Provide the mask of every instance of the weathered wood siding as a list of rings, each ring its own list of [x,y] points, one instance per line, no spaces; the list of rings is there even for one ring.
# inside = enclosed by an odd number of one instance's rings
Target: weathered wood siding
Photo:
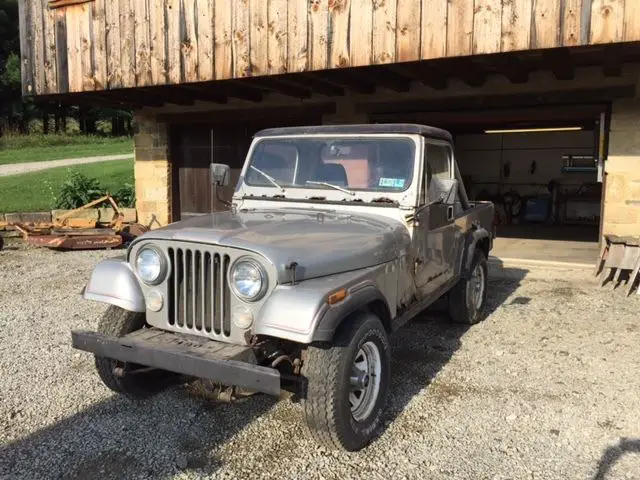
[[[95,0],[50,10],[47,0],[20,0],[20,11],[24,93],[37,95],[192,82],[456,56],[617,42],[640,41],[640,0]]]

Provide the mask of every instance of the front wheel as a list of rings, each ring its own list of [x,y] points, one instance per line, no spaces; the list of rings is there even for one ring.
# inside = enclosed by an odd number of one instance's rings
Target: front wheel
[[[305,393],[302,400],[306,421],[312,437],[319,443],[329,448],[356,451],[365,447],[376,437],[386,403],[390,376],[390,348],[386,331],[378,318],[370,313],[361,313],[346,319],[330,346],[312,346],[308,348],[302,371],[306,381]]]
[[[138,365],[119,361],[95,355],[95,363],[98,374],[105,385],[113,391],[133,399],[142,399],[156,394],[171,384],[176,375],[169,372],[159,370],[143,371],[136,371],[145,367]],[[98,326],[98,332],[110,336],[121,337],[145,327],[145,315],[141,313],[130,312],[115,306],[110,306],[101,319]]]
[[[462,277],[455,286],[450,291],[448,297],[449,314],[454,322],[470,325],[475,324],[483,320],[485,315],[487,297],[488,277],[488,265],[486,255],[480,250],[475,250],[473,258],[469,277]]]

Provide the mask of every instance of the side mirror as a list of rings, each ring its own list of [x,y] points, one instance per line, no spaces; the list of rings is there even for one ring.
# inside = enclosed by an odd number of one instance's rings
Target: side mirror
[[[211,164],[210,169],[211,181],[213,185],[220,186],[227,186],[230,181],[230,169],[229,165],[223,164]]]

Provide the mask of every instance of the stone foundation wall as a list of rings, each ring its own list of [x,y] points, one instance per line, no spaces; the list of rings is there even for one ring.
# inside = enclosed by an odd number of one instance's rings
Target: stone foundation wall
[[[171,222],[171,208],[172,190],[171,165],[169,157],[167,124],[156,122],[155,116],[150,115],[135,114],[135,171],[136,205],[138,216],[138,221],[143,224],[148,224],[154,214],[161,225],[166,225]],[[158,227],[157,222],[152,227]]]
[[[640,237],[640,99],[615,101],[612,112],[610,135],[609,155],[605,167],[606,178],[604,200],[603,235],[634,236]]]

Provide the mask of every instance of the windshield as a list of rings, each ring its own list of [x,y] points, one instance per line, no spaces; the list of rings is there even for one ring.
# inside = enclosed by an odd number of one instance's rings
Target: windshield
[[[350,139],[313,137],[314,138],[271,138],[260,141],[253,152],[244,180],[247,185],[285,189],[294,188],[323,189],[331,189],[353,194],[354,191],[399,192],[408,189],[412,181],[415,153],[415,144],[410,138],[348,138]]]

